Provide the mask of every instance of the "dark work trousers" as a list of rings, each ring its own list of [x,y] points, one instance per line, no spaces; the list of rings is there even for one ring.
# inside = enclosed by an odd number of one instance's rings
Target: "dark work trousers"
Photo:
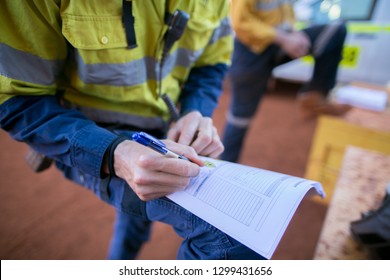
[[[222,138],[225,149],[221,157],[222,160],[237,162],[240,156],[246,134],[259,105],[265,92],[273,70],[277,66],[289,62],[292,58],[283,53],[280,47],[274,44],[265,49],[262,53],[255,53],[235,38],[234,51],[232,61],[232,65],[228,76],[231,84],[231,100],[226,123],[224,129]],[[327,25],[320,25],[307,28],[303,30],[308,36],[311,42],[312,47],[310,51],[314,55],[314,67],[311,79],[302,87],[301,92],[316,91],[320,92],[326,96],[330,90],[334,87],[339,63],[342,57],[342,51],[346,35],[346,28],[344,24],[332,25],[333,30],[325,42],[321,45],[316,44],[317,39],[320,40],[320,34],[324,35]]]

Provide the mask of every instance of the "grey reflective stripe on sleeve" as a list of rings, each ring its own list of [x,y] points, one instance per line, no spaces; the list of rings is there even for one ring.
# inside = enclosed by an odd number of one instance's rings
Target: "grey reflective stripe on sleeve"
[[[209,46],[210,45],[214,43],[220,39],[226,36],[232,35],[233,33],[233,31],[230,22],[230,18],[227,17],[222,20],[220,26],[216,29],[215,29],[213,34],[209,42]]]
[[[190,51],[186,49],[181,48],[179,49],[178,49],[167,57],[165,62],[164,63],[163,71],[162,76],[164,78],[171,73],[173,68],[177,66],[180,66],[184,68],[189,68],[198,58],[201,54],[202,54],[203,50],[194,51]],[[156,79],[155,77],[152,78]]]
[[[162,118],[156,117],[147,117],[136,115],[131,115],[123,113],[103,110],[87,107],[77,107],[78,111],[79,110],[90,119],[96,122],[105,123],[118,123],[137,127],[141,127],[147,129],[165,129],[167,124]]]
[[[52,60],[44,59],[32,54],[15,49],[5,44],[0,43],[0,75],[10,78],[36,84],[46,85],[50,85],[54,84],[63,64],[64,60]]]
[[[233,116],[230,112],[226,115],[227,121],[228,123],[234,126],[242,128],[245,128],[249,126],[252,120],[252,118],[247,118],[237,117]]]

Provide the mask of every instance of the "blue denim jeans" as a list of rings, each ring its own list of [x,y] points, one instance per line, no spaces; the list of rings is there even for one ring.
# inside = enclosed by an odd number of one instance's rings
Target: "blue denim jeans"
[[[266,91],[269,79],[271,77],[273,69],[277,66],[293,60],[283,52],[278,45],[271,45],[261,53],[255,53],[242,43],[236,39],[234,43],[234,49],[231,68],[229,74],[231,99],[226,123],[224,129],[222,139],[225,149],[221,157],[222,160],[237,162],[239,159],[246,135],[252,120]],[[342,56],[342,51],[346,34],[346,29],[345,25],[340,25],[333,34],[321,53],[315,57],[314,67],[311,79],[302,87],[301,92],[317,91],[326,96],[330,89],[334,88],[339,63]],[[318,25],[303,30],[310,39],[312,46],[325,27],[325,25]]]
[[[177,253],[177,259],[208,259],[212,260],[219,259],[264,259],[263,257],[235,240],[216,228],[167,198],[156,199],[145,203],[139,200],[124,181],[118,178],[103,179],[97,178],[87,174],[82,174],[79,170],[57,163],[57,167],[62,170],[67,178],[91,190],[104,201],[112,205],[117,211],[115,226],[108,257],[110,259],[135,259],[141,247],[149,238],[151,229],[152,221],[159,221],[170,225],[183,240]]]

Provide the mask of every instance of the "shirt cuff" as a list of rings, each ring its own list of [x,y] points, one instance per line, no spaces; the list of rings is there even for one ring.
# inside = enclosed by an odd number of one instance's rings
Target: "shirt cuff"
[[[86,127],[81,130],[72,138],[71,143],[71,157],[72,165],[79,169],[83,172],[90,174],[96,177],[101,177],[101,170],[103,162],[104,156],[111,143],[119,136],[105,129],[95,125],[91,125]]]

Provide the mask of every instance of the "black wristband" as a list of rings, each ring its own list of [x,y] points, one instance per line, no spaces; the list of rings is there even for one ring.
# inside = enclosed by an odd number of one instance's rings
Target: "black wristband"
[[[110,176],[116,176],[114,166],[114,152],[117,146],[122,142],[126,140],[129,140],[129,138],[124,136],[118,136],[109,146],[107,151],[108,153],[108,155],[107,162]]]

